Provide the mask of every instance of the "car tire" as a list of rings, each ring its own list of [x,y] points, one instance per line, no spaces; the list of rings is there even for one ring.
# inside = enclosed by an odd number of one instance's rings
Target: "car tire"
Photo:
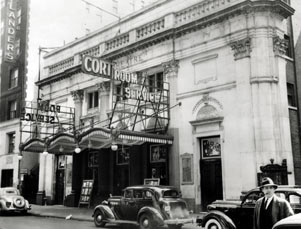
[[[223,220],[218,219],[214,218],[211,218],[207,220],[205,224],[204,229],[227,229],[227,228],[224,223]]]
[[[23,215],[27,215],[27,210],[22,210],[21,213]]]
[[[106,223],[104,221],[103,223],[104,217],[103,213],[99,210],[96,210],[94,214],[94,222],[96,227],[104,227]]]
[[[156,223],[154,221],[153,217],[149,214],[142,214],[139,219],[139,228],[142,229],[156,229],[157,227]]]

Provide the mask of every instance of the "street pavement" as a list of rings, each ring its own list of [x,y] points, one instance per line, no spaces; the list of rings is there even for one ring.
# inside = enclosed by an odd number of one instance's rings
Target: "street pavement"
[[[6,214],[0,216],[0,229],[30,229],[54,229],[63,229],[92,228],[96,228],[94,224],[92,216],[93,210],[88,208],[67,207],[60,205],[47,205],[49,206],[32,205],[32,209],[28,211],[28,215],[24,216],[20,216],[19,214]],[[184,226],[183,225],[183,229],[201,229],[195,224],[188,224]],[[119,225],[108,224],[105,228],[120,228]],[[135,228],[139,228],[131,225],[125,227],[129,229]],[[190,215],[195,218],[198,215]]]
[[[22,216],[15,214],[14,215],[10,214],[5,214],[7,215],[1,215],[0,218],[0,229],[96,229],[96,228],[92,222],[84,221],[68,220],[56,218],[42,217],[31,216],[31,215]],[[105,228],[111,229],[115,229],[119,227],[114,226],[109,226]]]

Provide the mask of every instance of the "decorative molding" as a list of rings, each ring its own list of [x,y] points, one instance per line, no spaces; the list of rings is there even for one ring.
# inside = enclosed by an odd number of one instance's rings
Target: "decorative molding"
[[[228,90],[236,87],[236,82],[234,81],[230,82],[228,82],[223,84],[217,85],[211,87],[207,87],[199,90],[191,91],[178,94],[177,95],[177,100],[183,99],[195,96],[202,96],[202,95],[214,92]]]
[[[279,37],[280,36],[274,36],[273,39],[273,48],[275,55],[286,56],[286,54],[288,46],[288,41]]]
[[[169,74],[173,73],[177,74],[178,72],[179,65],[179,61],[177,60],[173,60],[166,62],[161,65],[163,65],[163,69],[164,75],[169,75]]]
[[[251,77],[250,82],[250,84],[261,83],[278,83],[279,81],[278,77],[270,76],[261,76],[259,77]]]
[[[218,106],[220,110],[223,110],[223,107],[221,103],[216,99],[210,96],[208,95],[210,94],[204,94],[202,99],[197,102],[192,111],[193,115],[195,113],[202,104],[209,105],[207,104],[211,103]]]
[[[248,37],[241,40],[235,41],[231,43],[230,42],[230,46],[234,52],[234,59],[237,60],[248,57],[250,57],[250,54],[252,50],[251,47],[251,39],[252,38]]]
[[[74,101],[77,102],[81,102],[83,99],[84,95],[84,91],[82,90],[77,90],[75,91],[71,91],[71,95],[72,95]]]

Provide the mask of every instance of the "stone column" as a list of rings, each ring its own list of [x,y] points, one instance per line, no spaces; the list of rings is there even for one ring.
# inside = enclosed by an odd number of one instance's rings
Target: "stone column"
[[[108,119],[107,111],[109,111],[110,107],[110,97],[111,81],[107,81],[105,82],[100,83],[96,86],[98,86],[99,98],[99,115],[100,121],[101,121],[100,125],[103,126],[109,123],[109,121],[105,122],[101,122],[103,121]]]
[[[179,158],[180,154],[179,149],[179,127],[177,126],[177,122],[179,111],[179,105],[169,110],[170,118],[168,134],[174,136],[174,140],[173,145],[169,147],[169,184],[175,186],[179,188],[180,186],[180,181]],[[169,101],[170,107],[171,107],[177,104],[176,96],[178,92],[178,85],[177,87],[178,80],[178,76],[179,60],[172,60],[163,64],[164,76],[164,82],[169,82],[169,94],[170,96]]]
[[[226,149],[234,149],[234,151],[230,152],[226,150],[222,153],[223,157],[222,160],[226,173],[225,175],[223,172],[223,178],[225,187],[224,192],[224,198],[231,198],[236,195],[236,190],[248,190],[256,186],[256,169],[254,165],[256,160],[254,153],[255,149],[254,140],[253,117],[252,112],[252,95],[250,82],[251,70],[251,60],[250,60],[252,52],[253,40],[248,36],[245,38],[234,41],[229,44],[233,52],[233,56],[235,63],[236,86],[236,90],[233,90],[235,98],[235,109],[232,111],[230,116],[226,118],[224,125],[225,138],[224,147]],[[232,147],[236,145],[240,147]]]
[[[252,95],[254,123],[256,154],[257,158],[256,163],[257,172],[260,172],[260,167],[269,163],[270,159],[274,159],[275,164],[281,164],[283,159],[287,160],[288,172],[294,172],[292,154],[290,128],[288,106],[287,96],[286,75],[285,44],[285,40],[277,36],[271,37],[267,34],[264,36],[257,36],[254,42],[254,55],[252,55],[252,73],[250,81],[252,88]],[[289,184],[294,184],[294,174],[289,175]]]
[[[66,197],[65,201],[65,205],[68,206],[73,207],[77,206],[79,197],[80,196],[81,182],[81,178],[80,180],[81,174],[81,169],[80,169],[82,166],[81,161],[81,155],[79,154],[73,154],[72,161],[71,159],[70,164],[72,164],[72,189],[71,194]],[[80,125],[80,119],[82,115],[82,106],[84,93],[83,90],[78,90],[76,91],[72,91],[71,94],[73,98],[75,107],[75,129],[78,129]]]

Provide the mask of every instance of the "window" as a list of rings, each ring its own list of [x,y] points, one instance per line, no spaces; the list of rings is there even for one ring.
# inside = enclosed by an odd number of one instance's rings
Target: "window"
[[[291,40],[290,36],[289,36],[285,34],[284,36],[284,40],[287,42],[286,55],[286,56],[291,57],[292,57],[292,51],[291,44]]]
[[[163,87],[163,72],[161,72],[148,76],[148,80],[149,92],[153,92],[162,91]]]
[[[17,107],[17,103],[15,99],[14,101],[10,101],[9,104],[9,119],[13,119],[16,118]]]
[[[14,153],[15,145],[15,133],[9,133],[8,136],[8,143],[9,141],[8,148],[8,154],[10,154]]]
[[[17,86],[18,82],[18,77],[19,71],[16,67],[14,70],[13,68],[10,72],[10,83],[9,87],[12,88]]]
[[[93,108],[98,107],[98,102],[99,98],[98,91],[96,91],[94,92],[88,93],[88,109],[89,109]]]
[[[115,97],[116,95],[116,101],[119,101],[126,100],[125,93],[124,91],[127,86],[128,88],[129,84],[126,82],[122,82],[117,85],[116,86]]]
[[[295,91],[294,84],[288,83],[287,84],[287,91],[288,101],[288,105],[294,107],[296,106],[296,102]]]

